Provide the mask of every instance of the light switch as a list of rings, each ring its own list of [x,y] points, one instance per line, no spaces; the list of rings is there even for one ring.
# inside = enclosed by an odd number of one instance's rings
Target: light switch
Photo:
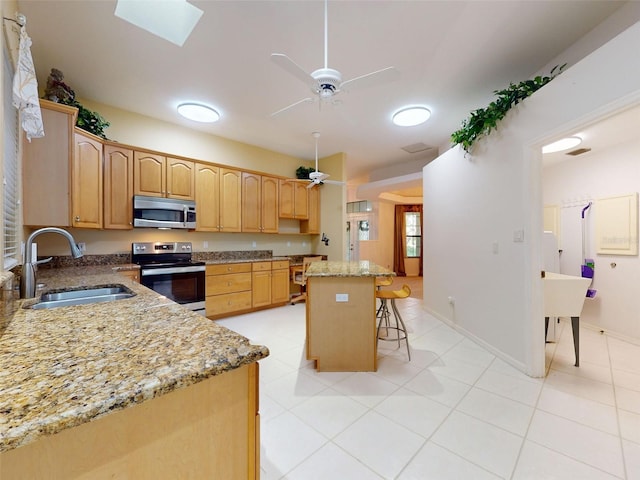
[[[499,252],[499,245],[498,241],[494,241],[492,244],[492,250],[493,254],[498,254]]]
[[[349,295],[345,293],[346,294],[336,294],[336,302],[348,302],[349,299]]]
[[[513,236],[513,241],[517,243],[520,243],[524,241],[524,231],[522,230],[515,230]]]

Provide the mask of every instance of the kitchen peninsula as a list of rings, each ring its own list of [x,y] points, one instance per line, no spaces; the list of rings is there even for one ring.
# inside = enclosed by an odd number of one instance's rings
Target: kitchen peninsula
[[[136,294],[133,298],[109,302],[39,310],[26,308],[38,299],[13,301],[14,308],[4,304],[10,301],[3,292],[3,309],[11,314],[3,317],[0,329],[0,478],[71,479],[133,478],[140,479],[219,478],[257,479],[259,475],[258,361],[269,354],[267,347],[251,345],[246,338],[193,313],[122,275],[110,266],[84,267],[44,270],[38,277],[49,289],[121,283]]]
[[[306,344],[307,358],[316,362],[317,371],[377,371],[376,308],[375,283],[376,277],[395,276],[394,272],[367,261],[351,262],[327,261],[312,262],[307,271],[306,332]]]

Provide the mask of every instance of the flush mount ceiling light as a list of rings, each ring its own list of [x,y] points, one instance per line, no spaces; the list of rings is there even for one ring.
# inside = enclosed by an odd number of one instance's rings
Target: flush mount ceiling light
[[[185,0],[118,0],[114,15],[132,24],[179,46],[183,45],[204,12],[198,8],[190,4]]]
[[[570,136],[572,137],[567,137],[542,147],[542,152],[543,154],[559,152],[565,150],[572,148],[578,145],[582,142],[582,138],[575,136]]]
[[[427,121],[430,117],[431,113],[429,109],[423,106],[409,106],[411,107],[406,107],[399,110],[393,114],[392,119],[393,123],[398,126],[414,126],[419,125]]]
[[[177,106],[178,113],[189,120],[206,123],[212,123],[220,119],[220,114],[214,109],[208,106],[196,103],[183,103]]]

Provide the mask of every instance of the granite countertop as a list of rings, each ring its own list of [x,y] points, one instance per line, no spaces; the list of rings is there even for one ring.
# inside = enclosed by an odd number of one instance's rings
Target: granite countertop
[[[38,274],[38,281],[46,284],[45,290],[66,287],[122,283],[136,293],[136,297],[111,302],[38,310],[21,308],[38,300],[20,300],[13,315],[0,322],[0,453],[34,441],[42,436],[56,433],[205,379],[265,358],[269,353],[267,347],[251,345],[246,338],[186,309],[181,306],[117,273],[109,266],[52,269]],[[127,270],[138,266],[118,265],[117,269]]]
[[[310,263],[305,275],[308,277],[368,277],[391,276],[395,276],[394,272],[366,260],[357,262],[335,261],[319,261]]]

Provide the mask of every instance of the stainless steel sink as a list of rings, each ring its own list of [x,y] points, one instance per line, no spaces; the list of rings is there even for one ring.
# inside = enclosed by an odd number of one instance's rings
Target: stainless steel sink
[[[46,309],[67,306],[71,306],[107,302],[130,298],[136,295],[133,291],[121,284],[112,284],[110,285],[102,285],[82,287],[77,287],[46,292],[41,295],[40,301],[26,307],[33,309]]]

